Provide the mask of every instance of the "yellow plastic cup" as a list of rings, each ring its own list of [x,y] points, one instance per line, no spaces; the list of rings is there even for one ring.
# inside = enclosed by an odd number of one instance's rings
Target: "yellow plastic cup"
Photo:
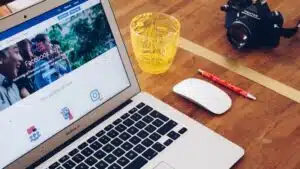
[[[140,68],[145,72],[153,74],[159,74],[164,73],[169,70],[174,60],[177,51],[177,47],[180,35],[180,30],[181,26],[179,21],[175,17],[171,16],[161,13],[144,13],[133,18],[133,19],[130,25],[131,37],[132,44],[134,53]]]

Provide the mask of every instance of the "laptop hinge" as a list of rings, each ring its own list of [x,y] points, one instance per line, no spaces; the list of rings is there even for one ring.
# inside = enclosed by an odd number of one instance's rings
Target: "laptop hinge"
[[[116,113],[128,105],[132,102],[131,98],[130,100],[128,100],[119,106],[103,117],[76,135],[61,145],[59,146],[55,149],[43,157],[36,162],[35,162],[29,167],[26,169],[33,169],[35,168],[52,157],[53,156],[71,144],[90,131],[96,127],[101,123],[103,122]]]

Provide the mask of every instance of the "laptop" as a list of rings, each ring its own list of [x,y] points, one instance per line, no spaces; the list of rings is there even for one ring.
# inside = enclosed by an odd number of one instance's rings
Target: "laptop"
[[[0,151],[0,168],[17,169],[29,168],[46,169],[170,169],[229,169],[244,155],[244,150],[240,147],[147,93],[141,91],[119,31],[113,12],[108,0],[62,0],[58,1],[44,0],[42,2],[0,20],[0,124],[1,130]]]

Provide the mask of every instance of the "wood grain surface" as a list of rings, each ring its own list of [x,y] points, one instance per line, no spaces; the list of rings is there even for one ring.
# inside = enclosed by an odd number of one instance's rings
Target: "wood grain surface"
[[[130,42],[129,25],[131,19],[136,15],[146,12],[163,12],[177,17],[182,22],[182,37],[207,48],[226,57],[232,57],[241,62],[248,67],[276,80],[300,91],[300,33],[295,37],[289,40],[283,39],[279,48],[272,50],[268,50],[250,51],[246,53],[241,53],[233,50],[226,40],[226,31],[224,27],[224,13],[220,12],[219,7],[227,2],[224,0],[133,0],[129,1],[119,0],[112,0],[112,5],[115,11],[118,23],[125,41],[141,86],[142,90],[148,92],[174,107],[220,134],[241,146],[246,150],[245,157],[234,166],[235,169],[300,169],[300,105],[297,103],[265,87],[247,79],[201,57],[180,49],[179,49],[174,63],[170,71],[161,75],[152,75],[142,72],[135,61]],[[218,86],[229,94],[233,100],[233,107],[229,112],[221,116],[215,116],[180,97],[172,93],[172,87],[179,82],[187,78],[192,77],[203,79],[197,72],[197,68],[201,68],[217,75],[251,92],[259,99],[255,102],[243,98],[235,94],[220,86]],[[300,0],[269,0],[271,7],[282,12],[286,19],[285,26],[294,26],[300,18]]]
[[[8,8],[5,6],[0,6],[0,18],[5,16],[9,14],[10,14],[10,12],[9,8]]]
[[[129,25],[132,18],[137,15],[146,12],[163,12],[175,16],[181,21],[182,27],[182,37],[222,55],[228,57],[234,58],[250,68],[289,86],[294,88],[300,91],[300,33],[295,37],[291,39],[282,39],[280,48],[271,50],[250,51],[246,53],[240,53],[235,51],[228,43],[226,37],[226,31],[224,27],[224,13],[219,10],[220,6],[227,2],[224,0],[133,0],[129,2],[121,0],[113,0],[112,3],[119,25],[130,55],[142,89],[150,93],[215,131],[246,149],[246,156],[232,168],[241,169],[300,169],[300,105],[297,103],[243,77],[213,63],[201,57],[180,49],[179,49],[173,66],[169,72],[161,75],[152,75],[142,72],[135,61],[130,41]],[[180,97],[172,93],[172,87],[177,83],[187,78],[192,77],[203,79],[197,72],[197,68],[201,68],[217,75],[241,87],[250,91],[258,97],[258,101],[253,102],[243,98],[220,86],[225,91],[233,98],[233,107],[228,113],[222,116],[215,116]],[[284,0],[269,0],[271,8],[281,11],[284,15],[286,19],[285,26],[294,26],[300,18],[300,1]]]

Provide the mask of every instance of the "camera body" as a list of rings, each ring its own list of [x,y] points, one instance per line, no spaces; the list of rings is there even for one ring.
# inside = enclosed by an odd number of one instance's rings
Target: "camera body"
[[[284,19],[281,13],[277,11],[271,11],[266,1],[262,1],[258,0],[254,3],[250,0],[230,0],[227,4],[221,7],[222,11],[226,12],[226,21],[225,26],[227,29],[227,36],[229,41],[234,47],[238,49],[253,48],[275,48],[279,45],[281,36],[288,38],[296,34],[298,28],[293,28],[287,29],[283,28]]]

